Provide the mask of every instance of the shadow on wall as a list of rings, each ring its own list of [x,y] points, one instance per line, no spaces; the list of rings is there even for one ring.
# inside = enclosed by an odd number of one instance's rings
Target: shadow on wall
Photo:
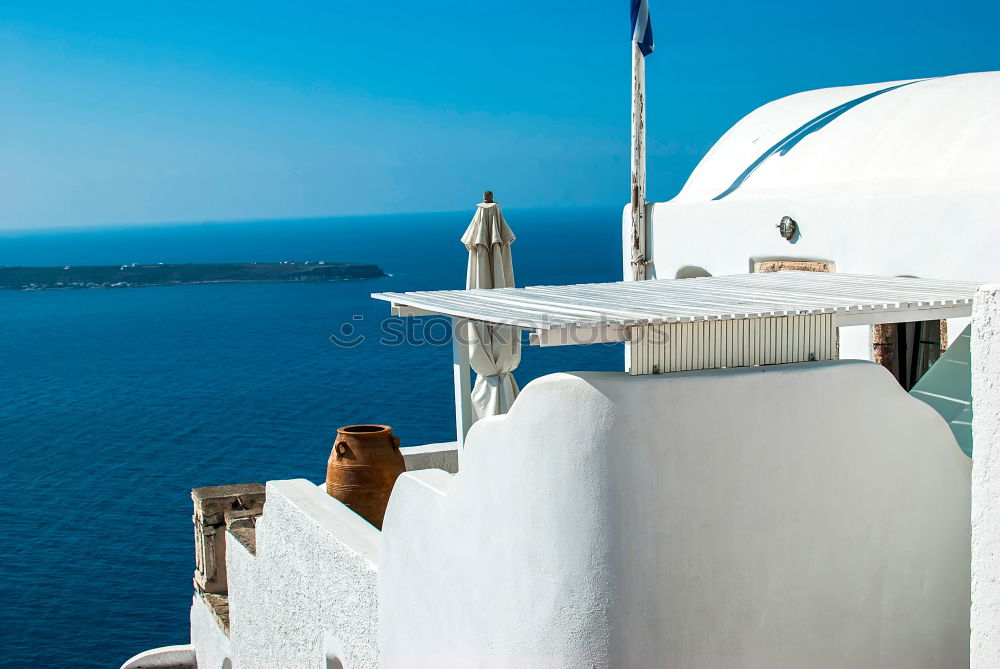
[[[706,277],[712,276],[710,272],[703,268],[698,266],[688,265],[684,265],[678,269],[675,275],[675,279],[682,279]]]
[[[735,191],[769,158],[776,154],[782,156],[786,154],[807,136],[822,129],[831,122],[853,108],[875,97],[902,87],[928,80],[922,79],[881,89],[841,104],[822,113],[804,124],[782,139],[766,151],[743,172],[736,179],[725,191],[716,196],[713,200],[721,200]]]

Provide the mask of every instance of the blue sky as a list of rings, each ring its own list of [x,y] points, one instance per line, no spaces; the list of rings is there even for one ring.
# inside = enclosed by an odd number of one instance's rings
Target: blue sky
[[[623,205],[628,196],[629,86],[628,1],[390,2],[209,3],[53,2],[0,3],[0,229],[457,210],[470,207],[489,186],[507,207]],[[649,199],[668,200],[719,135],[752,109],[774,98],[811,88],[1000,69],[1000,7],[994,2],[671,2],[650,1],[657,50],[648,60]]]

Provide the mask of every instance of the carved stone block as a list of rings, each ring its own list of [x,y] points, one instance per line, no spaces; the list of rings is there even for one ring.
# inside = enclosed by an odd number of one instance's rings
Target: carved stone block
[[[227,527],[227,515],[230,523],[238,521],[237,526],[244,529],[247,521],[252,528],[255,517],[262,513],[265,499],[265,487],[258,483],[251,483],[197,488],[191,491],[194,508],[193,520],[195,539],[196,568],[194,574],[194,585],[198,592],[224,595],[228,592],[225,553],[225,534]]]

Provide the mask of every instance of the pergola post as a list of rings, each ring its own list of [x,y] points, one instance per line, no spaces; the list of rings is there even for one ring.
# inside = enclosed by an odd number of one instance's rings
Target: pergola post
[[[627,280],[641,281],[648,278],[648,254],[646,234],[646,143],[645,80],[644,57],[637,42],[632,40],[632,95],[631,118],[631,184],[629,236],[626,242],[630,259],[631,275],[624,278]]]
[[[464,335],[466,320],[452,317],[452,344],[456,434],[459,458],[460,459],[468,431],[475,419],[472,405],[470,364],[468,343]]]

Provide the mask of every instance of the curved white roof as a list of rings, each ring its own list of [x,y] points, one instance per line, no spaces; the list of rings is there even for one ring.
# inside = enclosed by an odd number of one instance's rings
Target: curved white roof
[[[831,192],[895,192],[902,193],[1000,187],[1000,71],[825,89],[799,93],[764,105],[741,120],[722,137],[699,164],[675,201],[693,201],[769,197],[777,191],[816,194]]]

